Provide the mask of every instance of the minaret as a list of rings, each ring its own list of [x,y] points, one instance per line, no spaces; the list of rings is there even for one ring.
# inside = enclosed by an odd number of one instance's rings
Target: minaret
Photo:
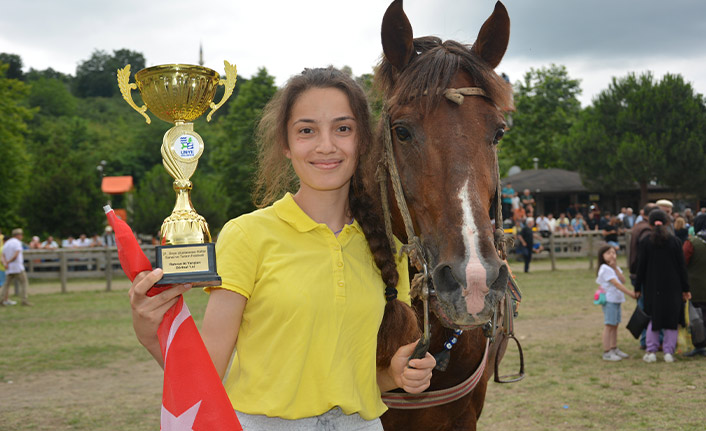
[[[199,65],[202,66],[204,65],[203,56],[202,42],[201,44],[200,42],[199,55]]]

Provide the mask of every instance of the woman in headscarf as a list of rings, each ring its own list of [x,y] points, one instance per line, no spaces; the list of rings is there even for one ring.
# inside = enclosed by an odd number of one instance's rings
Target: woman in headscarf
[[[662,345],[665,362],[673,362],[678,333],[677,329],[678,325],[683,318],[683,302],[691,298],[683,252],[681,248],[681,243],[674,235],[669,228],[669,217],[663,210],[653,210],[649,216],[649,223],[653,231],[640,242],[638,250],[638,266],[636,286],[642,288],[645,301],[645,312],[652,317],[647,329],[647,352],[642,359],[646,362],[656,362],[656,353],[659,347],[659,331],[663,330],[664,335]]]

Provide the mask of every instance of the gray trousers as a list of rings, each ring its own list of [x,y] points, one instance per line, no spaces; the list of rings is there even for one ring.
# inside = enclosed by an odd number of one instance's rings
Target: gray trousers
[[[348,415],[344,414],[340,408],[337,407],[321,415],[313,417],[291,420],[261,415],[251,415],[236,411],[239,420],[244,431],[381,431],[383,430],[380,420],[376,419],[368,421],[362,418],[357,414]]]
[[[6,273],[6,277],[5,282],[2,288],[2,293],[0,297],[0,300],[5,301],[9,296],[9,289],[10,285],[14,283],[15,280],[19,280],[20,288],[20,296],[23,303],[28,303],[27,295],[28,281],[27,276],[25,270],[19,273],[9,274]]]

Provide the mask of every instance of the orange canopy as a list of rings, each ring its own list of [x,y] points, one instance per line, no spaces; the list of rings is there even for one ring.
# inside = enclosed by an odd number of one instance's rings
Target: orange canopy
[[[104,193],[111,194],[120,194],[125,193],[132,190],[133,186],[133,180],[132,176],[115,176],[111,177],[107,176],[102,178],[102,184],[101,188]]]

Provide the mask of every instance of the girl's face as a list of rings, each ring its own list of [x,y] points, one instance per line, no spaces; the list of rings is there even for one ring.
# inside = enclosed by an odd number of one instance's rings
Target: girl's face
[[[300,180],[301,190],[329,191],[336,190],[348,190],[348,186],[357,164],[357,122],[350,107],[349,100],[344,92],[335,88],[311,88],[300,95],[292,107],[290,118],[287,125],[288,147],[284,153],[291,161],[295,171]]]
[[[603,254],[603,258],[605,262],[609,265],[611,265],[616,262],[617,256],[616,251],[615,249],[611,247],[611,248],[604,252]]]

